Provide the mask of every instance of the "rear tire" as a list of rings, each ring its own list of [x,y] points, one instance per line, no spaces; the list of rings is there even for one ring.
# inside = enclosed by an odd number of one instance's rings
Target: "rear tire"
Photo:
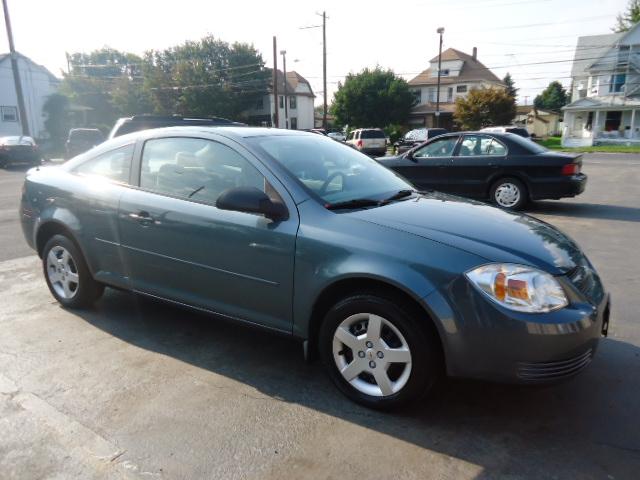
[[[396,408],[423,398],[435,384],[442,371],[441,350],[435,329],[430,325],[420,325],[421,319],[400,307],[399,303],[374,293],[360,293],[345,298],[332,307],[327,314],[321,326],[319,338],[319,352],[330,377],[339,390],[352,400],[369,408],[385,410]]]
[[[82,254],[74,242],[64,235],[55,235],[46,243],[42,253],[43,272],[49,289],[56,300],[63,306],[71,309],[89,307],[101,296],[104,290],[104,285],[97,282],[93,279]]]
[[[523,182],[515,178],[509,177],[497,180],[492,186],[490,190],[490,200],[499,207],[508,210],[519,210],[528,202],[528,192],[526,187]]]

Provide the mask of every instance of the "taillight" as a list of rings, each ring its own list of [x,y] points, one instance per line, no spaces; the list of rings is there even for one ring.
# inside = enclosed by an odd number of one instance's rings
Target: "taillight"
[[[562,167],[562,175],[570,176],[573,175],[578,174],[580,171],[580,164],[576,163],[569,163],[571,164],[567,164]]]
[[[362,148],[363,144],[363,141],[362,140],[358,140],[356,143],[356,146],[360,148]]]

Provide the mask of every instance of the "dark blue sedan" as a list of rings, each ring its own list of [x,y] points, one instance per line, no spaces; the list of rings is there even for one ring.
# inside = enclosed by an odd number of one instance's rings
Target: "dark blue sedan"
[[[518,210],[531,200],[557,199],[579,195],[586,189],[587,176],[581,172],[582,160],[581,155],[552,152],[528,139],[513,133],[489,133],[483,132],[461,132],[439,135],[401,155],[377,158],[381,163],[404,176],[419,189],[430,189],[482,200],[488,200],[505,209]]]
[[[374,408],[389,408],[423,397],[441,374],[521,383],[557,380],[577,373],[592,361],[600,336],[607,333],[610,300],[593,266],[573,241],[553,227],[536,219],[442,194],[418,192],[400,176],[357,151],[319,135],[283,130],[225,127],[178,127],[138,132],[111,140],[57,167],[37,167],[27,172],[20,211],[25,238],[41,257],[44,275],[52,295],[66,308],[86,308],[98,299],[106,286],[133,291],[143,295],[291,335],[303,341],[307,357],[320,355],[337,387],[355,401]]]

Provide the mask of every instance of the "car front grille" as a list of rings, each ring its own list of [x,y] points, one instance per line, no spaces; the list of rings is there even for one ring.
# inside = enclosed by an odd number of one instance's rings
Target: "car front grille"
[[[559,379],[576,374],[589,365],[593,357],[593,350],[589,349],[584,353],[570,359],[552,362],[520,362],[518,365],[518,377],[524,380],[548,380]]]

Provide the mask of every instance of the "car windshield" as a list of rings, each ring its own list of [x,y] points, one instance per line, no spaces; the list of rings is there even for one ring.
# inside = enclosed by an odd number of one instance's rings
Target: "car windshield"
[[[359,138],[366,139],[381,139],[385,138],[385,137],[384,133],[380,130],[363,130],[361,133],[361,137]]]
[[[533,153],[542,153],[548,151],[548,149],[536,143],[530,139],[520,136],[516,134],[507,134],[511,136],[509,138],[512,142],[521,146],[527,150]]]
[[[261,151],[281,164],[309,190],[325,204],[333,204],[364,199],[380,201],[402,190],[413,189],[411,185],[393,172],[367,156],[345,145],[320,136],[293,136],[275,135],[249,138],[248,141]]]
[[[84,141],[91,142],[102,141],[103,137],[102,133],[100,131],[86,130],[77,130],[71,132],[70,136],[72,141]]]

